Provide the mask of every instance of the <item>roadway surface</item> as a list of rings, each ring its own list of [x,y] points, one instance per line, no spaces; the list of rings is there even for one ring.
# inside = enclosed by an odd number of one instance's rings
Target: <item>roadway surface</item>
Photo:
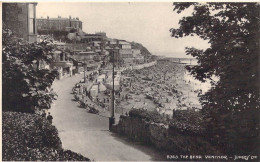
[[[161,160],[165,159],[165,156],[160,154],[159,152],[151,148],[149,148],[138,143],[134,143],[123,137],[119,137],[113,133],[108,130],[108,118],[104,116],[93,114],[88,113],[85,109],[79,107],[79,104],[73,100],[72,88],[79,80],[83,78],[83,73],[78,75],[60,80],[56,80],[53,84],[53,89],[58,95],[58,99],[54,102],[50,111],[53,117],[53,125],[55,125],[58,130],[60,139],[61,139],[63,148],[65,149],[69,149],[75,152],[79,153],[92,160],[99,161],[146,161]]]

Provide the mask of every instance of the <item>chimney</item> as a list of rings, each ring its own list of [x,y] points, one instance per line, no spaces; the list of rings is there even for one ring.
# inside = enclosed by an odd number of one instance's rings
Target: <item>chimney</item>
[[[71,16],[69,16],[69,19],[71,19]]]
[[[49,16],[47,16],[47,19],[49,19]]]

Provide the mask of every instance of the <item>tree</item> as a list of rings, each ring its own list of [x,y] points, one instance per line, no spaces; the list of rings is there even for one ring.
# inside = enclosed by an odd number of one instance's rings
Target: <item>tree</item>
[[[19,111],[26,112],[34,112],[36,108],[50,108],[50,105],[54,99],[55,99],[56,95],[51,88],[52,83],[57,75],[58,74],[56,70],[51,70],[43,68],[42,65],[49,65],[52,61],[52,57],[54,48],[49,42],[45,41],[38,43],[34,43],[30,44],[10,34],[7,29],[3,29],[3,43],[2,52],[3,56],[2,63],[2,85],[3,89],[2,91],[3,110]]]
[[[184,17],[179,21],[179,29],[169,29],[173,37],[178,38],[186,36],[190,36],[197,35],[201,38],[209,41],[210,47],[205,50],[200,50],[192,47],[190,48],[186,47],[186,54],[190,55],[197,58],[199,64],[193,67],[186,67],[198,80],[203,82],[207,79],[211,79],[212,88],[202,96],[200,100],[203,107],[202,111],[205,116],[205,120],[208,127],[209,137],[223,148],[225,152],[232,154],[235,153],[258,153],[259,139],[259,109],[260,105],[259,88],[259,60],[260,16],[260,3],[254,3],[174,3],[174,11],[180,13],[189,7],[193,7],[193,11],[191,16]],[[218,82],[214,82],[213,77],[218,77]]]

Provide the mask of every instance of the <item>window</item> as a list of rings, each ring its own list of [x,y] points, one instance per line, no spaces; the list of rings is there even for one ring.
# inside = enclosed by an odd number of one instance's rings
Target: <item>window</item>
[[[30,4],[28,5],[29,19],[29,34],[35,34],[35,10],[34,6],[35,8],[34,4]]]

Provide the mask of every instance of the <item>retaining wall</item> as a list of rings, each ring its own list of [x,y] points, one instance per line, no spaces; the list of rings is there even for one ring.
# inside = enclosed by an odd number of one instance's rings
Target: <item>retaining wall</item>
[[[202,136],[194,134],[188,134],[172,128],[167,125],[160,123],[148,122],[144,120],[139,118],[135,118],[127,116],[121,116],[118,124],[112,126],[112,131],[121,135],[126,136],[135,141],[141,142],[147,144],[152,145],[158,149],[167,151],[171,153],[193,155],[195,154],[200,155],[207,154],[207,155],[211,154],[215,155],[219,153],[210,143],[205,140]]]
[[[141,64],[139,65],[134,65],[129,67],[121,68],[122,71],[127,70],[136,70],[141,69],[147,67],[149,67],[157,64],[157,61],[153,61],[153,62]]]

